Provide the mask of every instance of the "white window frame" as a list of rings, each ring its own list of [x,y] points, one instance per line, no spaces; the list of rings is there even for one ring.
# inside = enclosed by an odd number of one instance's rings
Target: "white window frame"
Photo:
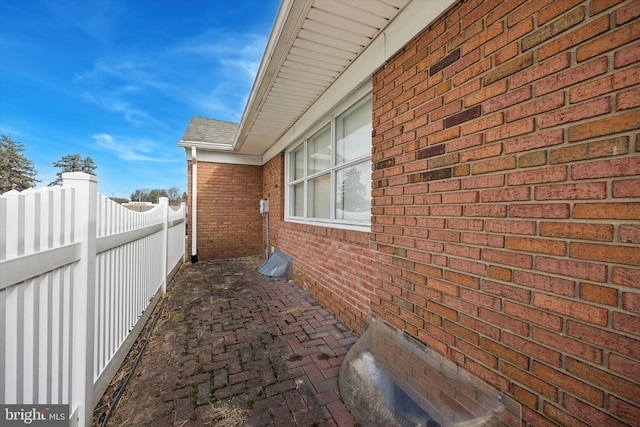
[[[358,164],[368,160],[371,162],[371,150],[366,154],[341,164],[336,164],[336,122],[338,117],[357,105],[371,100],[372,95],[370,91],[363,95],[361,91],[349,97],[338,105],[321,120],[307,130],[299,140],[285,151],[285,221],[290,222],[361,231],[371,231],[371,212],[368,221],[360,221],[335,218],[336,199],[336,189],[337,171],[346,169],[350,166]],[[331,143],[332,149],[331,164],[329,169],[309,175],[307,175],[307,141],[328,125],[330,125]],[[316,218],[308,216],[307,186],[311,179],[330,173],[330,218]],[[291,215],[292,203],[292,186],[304,182],[304,216],[295,216]],[[302,145],[303,147],[304,169],[303,178],[291,181],[291,154]],[[371,178],[368,185],[371,192]],[[368,142],[371,147],[371,136]]]

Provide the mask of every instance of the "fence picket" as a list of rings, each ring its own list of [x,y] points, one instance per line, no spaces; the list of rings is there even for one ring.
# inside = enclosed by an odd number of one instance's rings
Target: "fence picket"
[[[97,179],[86,174],[74,173],[63,175],[63,186],[18,192],[11,191],[0,196],[0,309],[0,401],[6,403],[41,404],[70,403],[73,414],[72,425],[90,425],[93,408],[126,355],[174,271],[184,259],[186,206],[174,212],[165,201],[148,212],[140,213],[131,211],[96,193]],[[19,273],[7,274],[11,266],[18,267]]]

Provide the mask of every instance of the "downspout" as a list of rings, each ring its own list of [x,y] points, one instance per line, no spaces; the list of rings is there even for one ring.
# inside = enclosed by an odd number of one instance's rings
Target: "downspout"
[[[191,253],[191,263],[198,263],[197,256],[197,152],[196,147],[191,146],[191,150],[192,172],[192,191],[191,228],[192,232]]]

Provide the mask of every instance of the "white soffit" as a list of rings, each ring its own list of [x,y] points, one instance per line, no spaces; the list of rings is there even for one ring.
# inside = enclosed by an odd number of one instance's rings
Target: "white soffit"
[[[284,134],[296,121],[355,60],[411,0],[285,0],[282,4],[268,45],[241,122],[239,132],[236,138],[235,150],[248,154],[261,154]]]
[[[458,0],[284,0],[282,4],[246,107],[234,145],[234,151],[251,155],[262,155],[264,163],[290,144],[339,102],[360,87],[390,57]]]

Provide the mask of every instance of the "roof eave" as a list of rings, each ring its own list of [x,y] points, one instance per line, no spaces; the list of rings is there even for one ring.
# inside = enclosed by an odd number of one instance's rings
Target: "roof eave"
[[[178,142],[178,146],[189,148],[193,147],[210,151],[233,152],[233,145],[229,144],[217,143],[206,142],[200,141],[195,141],[181,140]]]
[[[275,150],[281,150],[293,143],[292,138],[297,138],[325,115],[329,109],[360,88],[384,62],[458,0],[377,0],[379,16],[365,13],[354,18],[353,9],[346,8],[343,17],[341,9],[335,9],[340,4],[349,5],[347,0],[338,0],[334,3],[323,3],[319,0],[283,0],[277,16],[233,142],[233,151],[239,154],[258,155],[268,162]],[[332,67],[319,67],[317,72],[304,68],[304,56],[300,54],[308,47],[313,56],[308,57],[317,64],[322,60],[341,69],[336,76],[330,73]],[[352,33],[360,36],[360,49],[356,50],[345,36]],[[342,48],[333,48],[326,43],[334,38]],[[337,34],[326,32],[336,27]],[[395,12],[389,9],[389,4],[394,4]],[[322,8],[333,8],[330,14]],[[329,22],[333,15],[339,19]],[[325,26],[318,30],[316,24]],[[382,24],[379,19],[387,19]]]
[[[300,26],[306,15],[306,11],[311,7],[313,0],[282,0],[263,56],[247,102],[239,126],[233,145],[233,151],[239,151],[244,141],[252,123],[260,110],[262,105],[276,75],[288,53],[290,45],[295,37]],[[295,18],[294,22],[290,21],[291,16]]]

